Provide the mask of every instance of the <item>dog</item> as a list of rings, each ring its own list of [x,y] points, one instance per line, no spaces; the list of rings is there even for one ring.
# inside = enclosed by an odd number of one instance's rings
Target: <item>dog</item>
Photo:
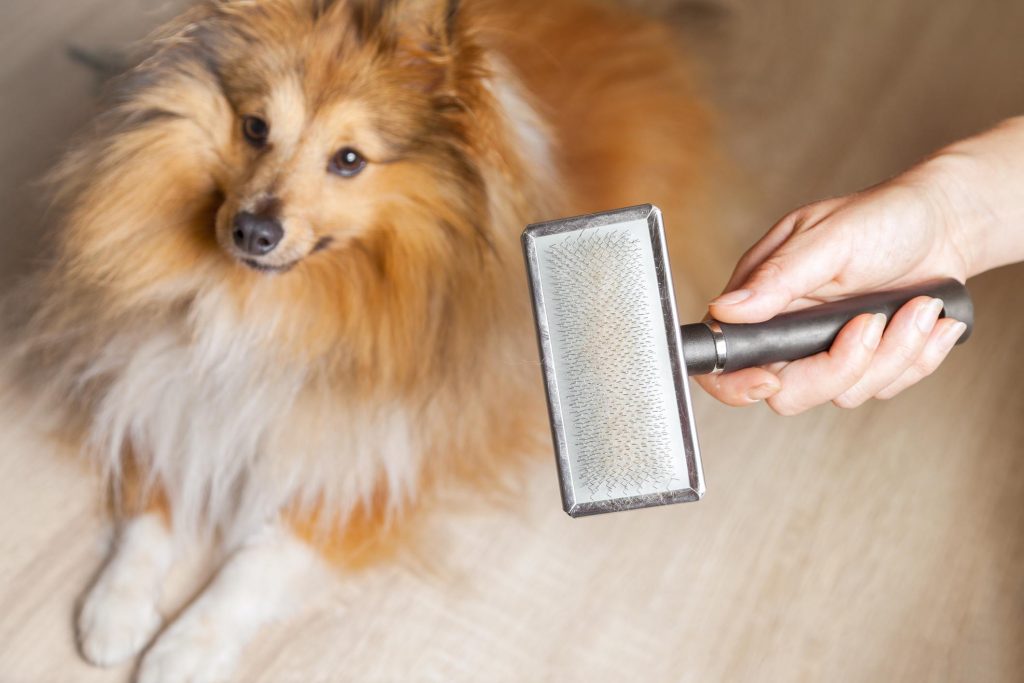
[[[543,395],[518,237],[525,224],[649,201],[664,209],[691,282],[702,272],[701,251],[710,239],[699,215],[709,193],[705,177],[714,157],[712,116],[694,84],[691,66],[668,27],[632,11],[594,0],[205,0],[153,35],[137,65],[113,84],[107,107],[53,174],[61,220],[52,261],[35,279],[33,307],[15,354],[26,385],[45,387],[57,421],[108,480],[119,531],[112,555],[85,597],[76,622],[81,651],[89,662],[107,667],[142,655],[136,678],[143,683],[226,678],[260,626],[290,611],[309,571],[383,559],[405,522],[444,486],[486,491],[523,457],[547,450]],[[164,626],[156,604],[162,582],[184,542],[215,535],[227,557],[212,580],[174,622]]]

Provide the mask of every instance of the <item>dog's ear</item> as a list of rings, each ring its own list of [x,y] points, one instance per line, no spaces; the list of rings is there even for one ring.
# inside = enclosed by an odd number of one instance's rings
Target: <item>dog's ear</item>
[[[403,36],[421,39],[423,48],[437,50],[450,49],[455,39],[460,0],[353,0],[348,3],[351,24],[360,40],[365,43],[373,41],[388,42]]]
[[[460,45],[460,21],[459,0],[355,0],[350,3],[351,21],[360,42],[375,46],[382,51],[394,55],[403,69],[407,69],[412,83],[426,91],[435,92],[450,84],[455,62],[458,58]]]
[[[378,41],[382,36],[385,23],[385,17],[389,10],[390,6],[395,5],[394,0],[354,0],[348,4],[350,16],[350,23],[357,38],[361,43],[367,44],[373,41]]]

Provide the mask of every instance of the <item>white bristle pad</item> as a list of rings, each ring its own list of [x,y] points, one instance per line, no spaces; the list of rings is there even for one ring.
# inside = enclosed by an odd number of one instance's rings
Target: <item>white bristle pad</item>
[[[668,340],[666,320],[647,220],[637,220],[537,238],[537,249],[558,397],[558,404],[576,504],[669,492],[689,487],[683,433]]]

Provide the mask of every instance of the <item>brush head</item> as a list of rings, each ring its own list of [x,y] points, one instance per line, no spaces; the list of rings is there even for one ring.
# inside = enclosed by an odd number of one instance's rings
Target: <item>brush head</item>
[[[681,346],[679,326],[660,210],[651,204],[531,225],[522,233],[564,508],[573,517],[701,499],[705,490]]]

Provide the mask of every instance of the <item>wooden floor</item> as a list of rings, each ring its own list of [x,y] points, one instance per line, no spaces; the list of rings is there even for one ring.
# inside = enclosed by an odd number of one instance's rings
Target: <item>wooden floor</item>
[[[553,465],[538,465],[519,505],[437,519],[422,562],[351,577],[309,616],[268,631],[249,652],[237,680],[258,683],[428,681],[1024,681],[1024,319],[1024,267],[1016,265],[972,281],[977,307],[977,333],[931,380],[896,400],[845,413],[827,406],[798,418],[782,419],[762,408],[731,410],[696,397],[709,495],[698,504],[572,521],[560,512]],[[737,168],[725,229],[750,240],[796,204],[876,182],[939,145],[1024,109],[1024,3],[950,0],[727,0],[717,12],[698,4],[675,10],[722,112],[724,136]],[[75,653],[70,618],[74,601],[103,557],[105,541],[95,485],[7,406],[0,415],[0,682],[126,682],[131,670],[92,670]],[[6,0],[0,10],[0,203],[0,278],[7,283],[37,255],[44,216],[35,180],[90,114],[91,77],[64,57],[66,45],[113,45],[138,37],[172,7],[142,0],[76,0],[71,4]],[[165,600],[171,613],[188,589],[190,575],[184,571]]]

